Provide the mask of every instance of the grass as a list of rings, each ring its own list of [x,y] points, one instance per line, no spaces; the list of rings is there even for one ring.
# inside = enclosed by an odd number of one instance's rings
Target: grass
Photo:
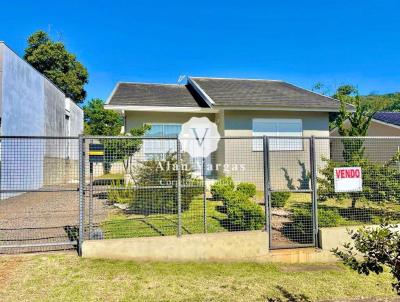
[[[158,236],[177,235],[177,222],[178,224],[177,214],[154,214],[146,216],[131,214],[133,215],[122,214],[119,212],[114,212],[101,224],[101,228],[105,234],[105,238],[124,238],[137,237]],[[184,234],[202,233],[204,231],[203,216],[203,199],[196,198],[192,202],[189,209],[182,213],[182,230]],[[220,222],[225,219],[227,215],[217,210],[222,204],[221,202],[207,201],[207,231],[211,232],[226,231]]]
[[[124,179],[124,173],[108,173],[110,174],[106,174],[96,177],[96,179]]]
[[[386,273],[379,276],[362,276],[338,264],[313,264],[301,265],[238,263],[170,263],[113,261],[84,259],[71,255],[38,255],[14,257],[6,256],[0,258],[0,294],[2,302],[13,301],[265,301],[269,298],[283,298],[284,291],[294,294],[303,294],[311,301],[330,299],[334,301],[340,298],[363,298],[393,297],[390,275]]]

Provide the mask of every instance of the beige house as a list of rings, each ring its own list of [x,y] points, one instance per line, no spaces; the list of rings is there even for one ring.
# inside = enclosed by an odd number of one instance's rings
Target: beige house
[[[364,138],[365,156],[372,160],[378,162],[384,162],[390,160],[396,153],[400,151],[400,112],[376,112],[374,115],[367,133],[368,138]],[[340,138],[334,139],[332,138],[331,150],[332,158],[339,161],[342,160],[342,152],[343,148]],[[337,128],[330,131],[331,137],[338,137],[339,135]]]
[[[108,100],[105,108],[120,112],[125,118],[125,131],[147,124],[153,126],[147,136],[156,137],[177,136],[183,123],[187,122],[192,117],[206,117],[217,125],[220,135],[225,138],[220,141],[218,148],[207,161],[211,165],[219,164],[218,175],[224,174],[233,176],[235,180],[253,182],[262,187],[263,171],[262,139],[252,137],[273,136],[282,136],[299,137],[299,139],[275,139],[270,141],[270,173],[276,189],[287,187],[288,175],[293,181],[294,185],[300,187],[305,170],[309,171],[309,141],[301,137],[322,136],[329,137],[329,113],[339,111],[339,101],[282,81],[270,80],[235,79],[188,77],[186,85],[128,83],[118,83]],[[170,143],[149,141],[144,143],[142,153],[143,158],[152,158],[172,147]],[[325,141],[327,145],[324,149],[329,155],[329,142]],[[243,137],[234,139],[231,137]]]

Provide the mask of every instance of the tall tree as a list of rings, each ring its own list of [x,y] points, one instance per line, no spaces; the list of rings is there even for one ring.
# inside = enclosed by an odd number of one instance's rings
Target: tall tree
[[[45,31],[37,31],[28,38],[28,46],[25,50],[24,59],[48,78],[66,94],[66,96],[70,98],[77,103],[82,103],[86,97],[86,92],[83,86],[88,83],[88,74],[87,70],[77,59],[75,55],[67,51],[67,50],[63,42],[57,41],[53,41]]]
[[[115,111],[109,110],[104,109],[104,104],[103,100],[99,99],[92,99],[83,107],[84,113],[85,130],[85,134],[93,135],[115,136],[120,134],[123,123],[122,117]]]

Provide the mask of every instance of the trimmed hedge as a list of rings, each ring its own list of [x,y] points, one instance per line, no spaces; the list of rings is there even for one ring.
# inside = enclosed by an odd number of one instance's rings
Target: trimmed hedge
[[[224,198],[224,205],[226,208],[227,218],[230,229],[234,231],[241,231],[258,230],[262,228],[264,224],[265,220],[265,215],[262,209],[258,204],[251,200],[247,194],[240,191],[231,191],[225,193]]]
[[[274,207],[284,207],[286,203],[290,197],[290,192],[272,192],[271,197],[271,206]]]
[[[242,182],[237,185],[236,190],[245,194],[249,197],[254,197],[256,194],[256,185],[251,183],[246,182]]]
[[[223,177],[219,179],[211,186],[211,190],[210,190],[214,200],[223,200],[224,198],[224,194],[227,192],[232,191],[235,189],[235,185],[233,179],[230,177]]]

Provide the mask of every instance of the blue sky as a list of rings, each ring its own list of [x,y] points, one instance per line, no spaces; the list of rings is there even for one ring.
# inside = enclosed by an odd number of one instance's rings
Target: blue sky
[[[317,82],[323,82],[332,89],[343,83],[350,83],[358,86],[362,94],[400,91],[400,24],[399,19],[400,1],[322,1],[265,1],[91,1],[9,1],[2,3],[0,15],[0,38],[19,54],[23,54],[27,36],[35,30],[42,29],[49,31],[53,37],[62,39],[68,47],[89,70],[90,82],[87,87],[88,98],[96,97],[107,98],[117,81],[176,83],[180,75],[277,79],[285,80],[309,89]]]

